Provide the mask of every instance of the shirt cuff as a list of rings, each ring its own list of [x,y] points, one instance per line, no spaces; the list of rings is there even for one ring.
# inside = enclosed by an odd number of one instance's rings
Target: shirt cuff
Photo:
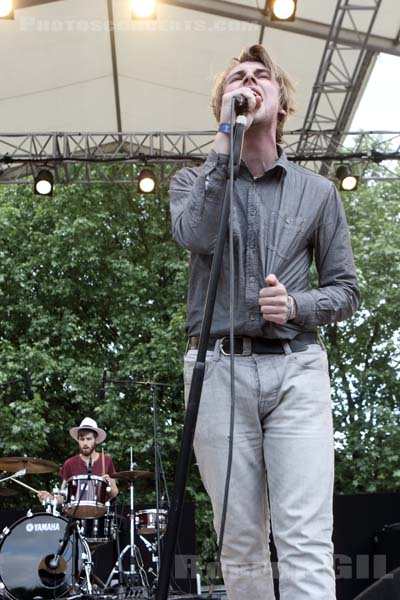
[[[215,170],[219,171],[225,175],[227,164],[228,166],[229,156],[226,154],[219,154],[214,151],[216,150],[211,150],[207,157],[207,158],[204,164],[204,171],[206,175],[208,175]]]
[[[312,296],[309,292],[295,292],[290,294],[296,304],[297,309],[297,313],[295,318],[290,322],[300,326],[306,326],[311,328],[316,326],[315,307],[315,302]]]

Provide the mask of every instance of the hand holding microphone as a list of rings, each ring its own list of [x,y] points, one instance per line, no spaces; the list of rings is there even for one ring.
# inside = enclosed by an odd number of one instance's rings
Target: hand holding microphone
[[[234,98],[235,110],[236,115],[243,114],[249,117],[247,129],[252,122],[254,114],[262,104],[262,97],[252,89],[248,87],[241,87],[236,90],[228,92],[224,95],[222,100],[220,121],[230,123],[231,106],[232,98]]]
[[[253,121],[255,114],[262,104],[262,96],[252,89],[248,87],[240,87],[235,90],[225,93],[222,99],[220,118],[220,125],[219,132],[216,137],[213,147],[216,153],[229,154],[229,127],[231,120],[231,109],[232,99],[234,99],[235,105],[235,115],[246,115],[246,124],[245,129],[248,130]],[[221,124],[228,124],[228,128],[224,125]]]

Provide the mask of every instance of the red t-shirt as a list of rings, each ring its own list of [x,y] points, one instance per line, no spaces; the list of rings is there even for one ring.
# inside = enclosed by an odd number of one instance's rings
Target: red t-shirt
[[[59,476],[64,480],[67,480],[72,477],[78,475],[86,475],[88,470],[87,465],[82,459],[79,454],[66,460],[63,464],[59,472]],[[109,455],[104,455],[104,474],[103,471],[103,460],[101,455],[93,462],[92,469],[92,474],[100,477],[105,474],[111,475],[116,472],[112,459]]]

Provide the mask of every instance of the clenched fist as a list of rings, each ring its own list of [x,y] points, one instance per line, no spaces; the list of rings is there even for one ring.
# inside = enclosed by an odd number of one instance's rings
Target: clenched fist
[[[277,278],[274,274],[269,274],[265,279],[266,287],[262,288],[259,293],[259,301],[260,309],[264,319],[281,325],[287,322],[290,314],[290,305],[288,293],[285,287]]]

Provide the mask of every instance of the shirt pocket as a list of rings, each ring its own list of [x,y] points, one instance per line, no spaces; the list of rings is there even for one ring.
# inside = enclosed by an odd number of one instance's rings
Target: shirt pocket
[[[306,234],[306,226],[307,218],[300,216],[291,216],[283,211],[276,211],[271,214],[267,244],[268,249],[274,252],[283,259],[286,260],[298,250]]]

